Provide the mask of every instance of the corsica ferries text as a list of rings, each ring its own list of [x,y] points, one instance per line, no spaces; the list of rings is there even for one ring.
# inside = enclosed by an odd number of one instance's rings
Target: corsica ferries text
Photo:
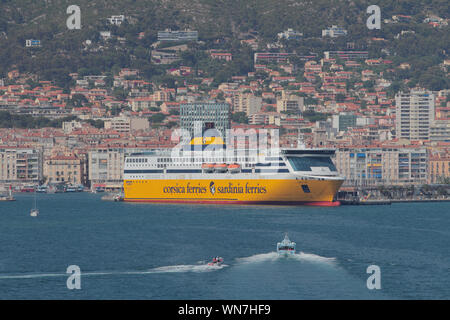
[[[255,185],[251,185],[247,182],[244,187],[239,184],[235,185],[230,182],[224,186],[216,186],[212,180],[209,185],[209,192],[213,195],[217,193],[224,194],[263,194],[267,193],[266,186]],[[174,186],[167,186],[163,187],[163,193],[174,194],[203,194],[208,192],[208,187],[199,185],[197,186],[192,186],[188,182],[186,186],[181,186],[177,184]]]

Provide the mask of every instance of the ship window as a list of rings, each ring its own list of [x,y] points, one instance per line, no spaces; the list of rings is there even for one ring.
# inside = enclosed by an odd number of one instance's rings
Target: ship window
[[[295,171],[312,171],[311,167],[327,167],[332,171],[337,171],[336,168],[333,163],[329,157],[318,157],[308,156],[306,157],[288,157],[288,159],[290,163],[294,170]]]
[[[302,185],[302,190],[303,188],[304,193],[310,193],[310,189],[309,189],[308,185]]]

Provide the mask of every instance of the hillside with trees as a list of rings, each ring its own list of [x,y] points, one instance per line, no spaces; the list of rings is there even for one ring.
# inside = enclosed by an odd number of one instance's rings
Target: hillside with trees
[[[434,28],[422,22],[430,13],[447,19],[449,14],[449,2],[445,0],[418,0],[406,1],[380,0],[377,4],[381,7],[382,20],[389,19],[394,15],[412,16],[409,21],[392,24],[382,23],[382,30],[369,30],[366,26],[367,14],[366,9],[373,2],[358,0],[352,1],[330,0],[307,1],[303,0],[194,0],[187,1],[173,0],[81,0],[76,3],[81,9],[81,30],[68,30],[66,26],[67,15],[66,10],[72,2],[60,0],[35,1],[31,0],[0,0],[0,77],[5,77],[10,70],[17,67],[21,73],[37,74],[40,80],[51,80],[67,90],[71,84],[69,73],[107,74],[111,78],[121,68],[138,68],[147,80],[165,82],[174,87],[174,82],[166,77],[164,68],[151,62],[151,45],[157,41],[157,31],[169,28],[198,30],[200,43],[188,43],[188,49],[177,63],[203,70],[218,83],[225,81],[233,75],[244,74],[253,69],[253,50],[238,40],[257,38],[260,50],[267,50],[266,45],[277,40],[277,33],[290,28],[303,32],[304,38],[298,41],[284,41],[282,50],[302,54],[316,53],[322,55],[323,51],[334,50],[345,50],[350,41],[356,50],[368,50],[371,58],[389,58],[397,65],[407,61],[412,67],[401,73],[386,75],[395,83],[407,78],[411,79],[411,85],[418,84],[430,89],[437,90],[450,87],[448,78],[438,65],[448,57],[450,38],[449,27]],[[229,50],[233,55],[233,61],[227,63],[211,61],[204,51],[211,48]],[[347,36],[333,39],[321,37],[321,30],[336,24],[349,30]],[[108,16],[121,14],[129,18],[120,26],[110,25],[107,21]],[[27,48],[24,43],[28,39],[40,39],[42,46],[37,48]],[[110,31],[114,36],[110,41],[100,38],[100,31]],[[398,34],[406,30],[416,32],[397,38]],[[372,41],[374,37],[384,41]],[[118,41],[118,36],[125,41]]]

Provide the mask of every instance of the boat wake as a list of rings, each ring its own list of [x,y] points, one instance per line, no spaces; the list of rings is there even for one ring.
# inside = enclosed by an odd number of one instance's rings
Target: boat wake
[[[311,262],[316,263],[335,264],[336,258],[323,257],[315,254],[309,253],[300,252],[295,254],[284,256],[280,255],[276,252],[269,252],[271,253],[258,254],[248,257],[242,258],[238,258],[235,260],[239,263],[259,263],[269,261],[276,261],[285,259],[292,260]]]
[[[59,273],[55,273],[53,274],[32,274],[14,275],[8,275],[0,276],[0,280],[5,279],[27,279],[38,278],[55,277],[68,276],[68,274]]]
[[[191,272],[195,273],[204,272],[211,272],[219,270],[224,268],[229,265],[221,264],[223,265],[179,265],[158,267],[144,271],[133,271],[91,272],[82,272],[80,276],[94,276],[117,275],[139,275],[159,273],[176,273]],[[67,277],[71,274],[63,273],[45,273],[35,274],[30,273],[30,274],[1,275],[0,276],[0,280],[7,279],[25,279],[42,278],[63,277]]]
[[[146,273],[166,273],[187,272],[209,272],[216,271],[228,266],[224,264],[220,265],[208,265],[202,264],[204,265],[182,265],[168,266],[151,269],[145,272]]]
[[[195,265],[178,265],[157,267],[155,268],[143,271],[122,271],[100,272],[82,272],[80,276],[94,276],[117,275],[138,275],[164,273],[186,273],[190,272],[195,273],[208,272],[212,272],[220,270],[229,266],[225,264],[217,265],[209,265],[204,262],[206,261],[200,261]],[[279,255],[277,252],[270,252],[268,253],[258,254],[248,257],[240,258],[236,258],[237,264],[260,263],[270,261],[280,261],[284,259],[305,262],[319,263],[332,265],[336,263],[336,258],[323,257],[315,254],[302,252],[286,256]],[[0,280],[5,279],[25,279],[40,278],[63,277],[67,277],[70,275],[66,273],[43,273],[37,274],[29,273],[31,274],[0,275]]]

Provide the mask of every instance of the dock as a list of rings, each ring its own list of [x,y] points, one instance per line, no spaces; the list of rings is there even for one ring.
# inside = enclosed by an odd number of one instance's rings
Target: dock
[[[363,201],[357,200],[339,200],[342,206],[343,205],[391,205],[392,203],[392,201],[388,200],[367,200]]]
[[[0,197],[0,201],[15,201],[17,200],[13,197]]]

